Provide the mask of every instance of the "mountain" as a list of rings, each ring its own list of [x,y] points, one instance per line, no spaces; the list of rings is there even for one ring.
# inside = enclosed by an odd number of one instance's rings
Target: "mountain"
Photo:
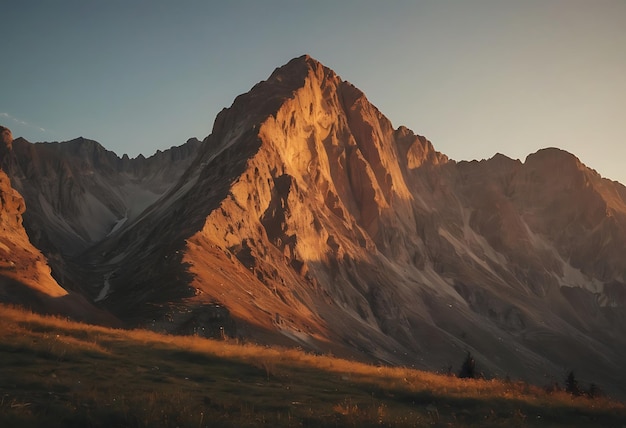
[[[171,182],[179,177],[195,155],[200,144],[198,140],[192,139],[182,146],[158,153],[147,159],[142,156],[131,160],[126,155],[122,158],[107,150],[98,143],[81,137],[65,143],[42,143],[32,144],[20,137],[13,142],[13,156],[3,161],[5,168],[10,173],[15,186],[24,196],[30,208],[25,215],[35,241],[46,250],[72,255],[80,252],[109,235],[125,221],[132,220],[164,193]]]
[[[9,177],[4,171],[0,171],[0,301],[25,306],[41,312],[61,314],[81,320],[109,325],[120,325],[117,321],[108,314],[96,308],[79,294],[70,292],[61,287],[51,275],[51,271],[46,258],[38,249],[33,246],[23,226],[22,214],[25,210],[24,198],[12,187]],[[8,128],[0,127],[2,138],[0,142],[0,155],[3,159],[11,155],[13,144],[13,136]]]
[[[569,153],[551,147],[528,156],[523,163],[499,154],[485,161],[456,162],[437,152],[429,141],[404,127],[395,128],[361,91],[312,58],[304,55],[279,68],[217,116],[211,135],[179,156],[162,153],[163,162],[152,168],[120,158],[87,139],[43,146],[15,140],[11,179],[26,198],[25,226],[37,244],[56,256],[55,274],[62,273],[66,284],[128,323],[176,333],[239,337],[270,344],[296,345],[312,351],[442,371],[458,366],[467,350],[474,354],[479,370],[490,376],[508,376],[546,384],[573,368],[581,379],[599,383],[609,391],[625,394],[626,305],[626,187],[598,175]],[[171,167],[170,172],[157,177],[154,173]]]
[[[32,242],[46,254],[55,276],[67,288],[83,293],[81,281],[76,278],[75,272],[83,267],[71,264],[74,257],[112,234],[126,222],[134,220],[144,209],[156,201],[185,170],[198,151],[201,143],[196,139],[191,139],[184,145],[159,152],[148,158],[141,156],[131,160],[126,155],[121,158],[107,150],[98,143],[81,137],[71,141],[60,143],[41,143],[33,144],[21,138],[13,140],[12,149],[2,160],[3,167],[11,177],[12,184],[24,197],[28,208],[24,214],[25,225]]]

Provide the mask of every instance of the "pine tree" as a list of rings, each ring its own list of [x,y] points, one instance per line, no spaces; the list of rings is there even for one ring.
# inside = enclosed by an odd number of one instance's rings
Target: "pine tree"
[[[470,352],[468,351],[465,361],[464,361],[458,376],[460,378],[475,378],[475,361]]]
[[[567,392],[575,396],[579,396],[582,392],[576,379],[573,371],[570,371],[565,381],[565,386],[566,392]]]

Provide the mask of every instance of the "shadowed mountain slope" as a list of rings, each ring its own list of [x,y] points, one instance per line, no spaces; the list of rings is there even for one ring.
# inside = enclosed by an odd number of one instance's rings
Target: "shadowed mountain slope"
[[[58,284],[52,276],[48,261],[41,251],[33,246],[23,226],[22,215],[25,210],[24,198],[11,186],[10,180],[5,171],[0,169],[0,301],[25,306],[40,312],[66,315],[79,320],[110,325],[119,325],[118,321],[103,311],[97,309],[80,294],[69,292]],[[0,155],[3,159],[11,155],[14,144],[9,128],[1,127],[3,141],[0,141]]]

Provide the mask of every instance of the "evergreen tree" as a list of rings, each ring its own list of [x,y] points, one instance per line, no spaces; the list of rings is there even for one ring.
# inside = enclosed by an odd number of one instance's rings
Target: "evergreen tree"
[[[582,392],[579,385],[577,380],[576,379],[573,371],[570,371],[565,381],[565,386],[566,392],[567,392],[575,396],[579,396]]]
[[[475,378],[475,361],[470,352],[468,351],[465,361],[464,361],[458,376],[460,378]]]

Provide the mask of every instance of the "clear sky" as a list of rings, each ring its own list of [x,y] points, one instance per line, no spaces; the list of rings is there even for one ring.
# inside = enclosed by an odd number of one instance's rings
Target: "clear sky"
[[[455,1],[295,0],[199,1],[133,0],[0,0],[0,45],[3,59],[0,68],[0,123],[30,141],[64,141],[80,136],[96,140],[117,154],[146,155],[183,143],[192,136],[202,139],[210,133],[216,113],[293,57],[308,53],[360,88],[395,126],[404,125],[433,141],[435,148],[456,160],[485,159],[499,152],[521,160],[542,147],[560,147],[577,155],[583,162],[605,176],[626,184],[626,0],[459,0]]]

